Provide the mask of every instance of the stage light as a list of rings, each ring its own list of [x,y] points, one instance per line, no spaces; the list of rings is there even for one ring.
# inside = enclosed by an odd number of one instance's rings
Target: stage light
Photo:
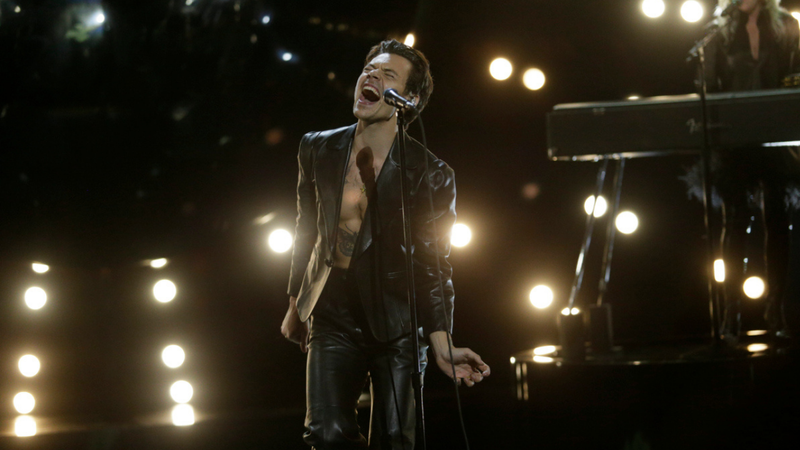
[[[538,355],[533,357],[533,361],[539,363],[551,363],[555,360],[551,357],[545,356],[538,356]]]
[[[752,299],[757,299],[763,296],[766,289],[764,281],[760,277],[754,276],[746,279],[743,285],[743,289],[746,296]]]
[[[25,296],[25,302],[27,306],[31,309],[36,310],[41,309],[45,304],[47,300],[47,296],[46,292],[42,289],[38,287],[31,287],[26,291]]]
[[[792,12],[791,13],[791,14],[794,18],[800,22],[800,12],[796,11]]]
[[[541,309],[546,308],[552,304],[554,297],[552,290],[548,287],[543,285],[539,285],[534,287],[531,291],[529,296],[531,304],[536,308]]]
[[[101,25],[105,22],[106,18],[102,11],[99,11],[93,15],[91,19],[91,24],[97,26]]]
[[[565,307],[565,308],[561,310],[561,314],[566,316],[570,315],[570,309],[567,307]]]
[[[752,353],[762,352],[768,349],[768,345],[763,343],[754,343],[747,346],[747,350]]]
[[[160,302],[165,303],[172,301],[176,296],[177,289],[174,283],[169,280],[164,279],[159,281],[154,285],[153,292],[155,299]]]
[[[37,263],[32,263],[32,270],[37,273],[41,274],[45,273],[49,271],[49,267],[47,264]]]
[[[682,4],[680,12],[684,20],[688,22],[693,23],[699,21],[703,17],[704,13],[703,7],[698,1],[694,0],[688,0]]]
[[[579,308],[573,307],[570,312],[571,312],[572,315],[578,315],[580,312]]]
[[[404,44],[410,47],[413,47],[415,43],[415,35],[412,33],[408,33],[404,41]]]
[[[186,0],[185,3],[187,6],[191,6],[194,2],[196,0]]]
[[[489,70],[492,77],[498,81],[502,81],[507,79],[512,75],[513,69],[511,62],[504,58],[497,58],[491,62]]]
[[[456,247],[463,247],[469,244],[471,240],[472,236],[472,232],[468,226],[463,224],[458,223],[453,226],[451,234],[451,244]]]
[[[533,351],[534,355],[540,355],[538,356],[548,355],[552,354],[556,352],[556,347],[553,345],[546,345],[548,346],[544,346],[536,347]]]
[[[25,437],[36,436],[37,430],[35,419],[30,416],[24,415],[16,418],[15,423],[15,435],[18,437]]]
[[[184,380],[180,380],[172,384],[170,391],[170,395],[175,402],[184,404],[190,401],[193,395],[193,389],[190,383]]]
[[[657,18],[664,14],[665,9],[665,5],[663,0],[644,0],[641,5],[643,11],[646,16],[652,18]]]
[[[604,197],[602,196],[599,197],[595,205],[595,196],[589,196],[584,203],[584,208],[587,214],[592,214],[593,210],[594,217],[598,218],[604,215],[607,210],[607,203]]]
[[[620,232],[624,234],[630,234],[636,231],[638,227],[638,219],[636,215],[632,212],[628,211],[624,211],[619,213],[615,221],[615,225]]]
[[[766,330],[750,330],[746,332],[747,337],[748,336],[758,336],[767,334],[769,332]]]
[[[35,400],[32,394],[25,392],[20,392],[14,397],[13,402],[15,409],[21,414],[27,414],[31,412],[34,408],[35,404]]]
[[[627,100],[636,100],[640,99],[640,96],[636,95],[632,95],[628,97],[627,96]]]
[[[720,282],[725,282],[725,267],[723,259],[718,259],[714,261],[714,275],[715,281]]]
[[[18,363],[18,367],[22,375],[26,377],[32,377],[36,375],[40,370],[41,365],[39,359],[32,355],[24,355],[19,359]]]
[[[150,265],[151,267],[156,269],[163,268],[167,263],[168,262],[166,258],[159,258],[150,261]]]
[[[544,86],[545,82],[545,75],[540,69],[532,68],[525,71],[523,75],[523,85],[530,90],[539,90]]]
[[[513,364],[517,363],[516,362],[516,358],[512,356],[510,359],[510,363]]]
[[[16,6],[14,9],[15,14],[16,13],[20,13],[21,11],[21,10],[20,6]]]
[[[194,412],[192,407],[188,404],[180,404],[175,406],[172,410],[172,421],[175,426],[189,426],[195,424]]]
[[[167,345],[162,352],[162,360],[164,364],[171,368],[176,368],[181,366],[185,360],[185,352],[180,346],[176,345]]]
[[[278,253],[283,253],[291,249],[293,245],[293,241],[291,233],[285,230],[281,229],[274,230],[269,236],[268,241],[269,247],[274,251]]]
[[[268,15],[264,15],[261,20],[261,23],[265,25],[270,23],[271,19],[272,18]]]
[[[281,56],[281,59],[286,62],[292,60],[293,56],[293,54],[289,52],[283,52]]]

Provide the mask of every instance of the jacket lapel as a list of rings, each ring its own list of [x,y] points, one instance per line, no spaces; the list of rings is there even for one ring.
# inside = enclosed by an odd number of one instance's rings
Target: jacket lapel
[[[338,226],[339,211],[337,211],[339,200],[342,195],[344,173],[350,154],[350,144],[355,128],[354,124],[343,132],[326,140],[317,152],[314,171],[316,184],[323,212],[327,236],[327,241],[330,245],[334,232]]]
[[[400,158],[397,140],[396,138],[376,181],[376,190],[375,201],[371,201],[365,214],[356,248],[353,255],[353,259],[360,257],[369,247],[374,240],[373,232],[379,232],[387,228],[395,218],[401,217],[402,204],[400,182]],[[413,190],[416,180],[419,180],[419,174],[424,167],[419,163],[422,150],[421,146],[406,135],[407,154],[406,159],[409,188]],[[373,221],[376,217],[378,221],[377,226],[373,226]]]

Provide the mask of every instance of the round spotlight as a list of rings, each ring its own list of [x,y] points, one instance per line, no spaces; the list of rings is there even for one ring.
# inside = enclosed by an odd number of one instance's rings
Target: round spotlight
[[[35,400],[32,394],[25,392],[20,392],[14,397],[13,402],[15,409],[21,414],[27,414],[31,412],[34,408],[35,404]]]
[[[533,358],[533,361],[539,363],[551,363],[555,360],[552,357],[535,355]]]
[[[511,75],[513,71],[512,65],[510,61],[504,58],[497,58],[491,62],[489,70],[492,77],[497,80],[500,81],[508,79]]]
[[[20,6],[16,6],[14,9],[15,14],[16,13],[20,13],[21,12],[21,8]]]
[[[561,310],[561,314],[567,316],[571,314],[570,308],[566,307],[565,308]]]
[[[404,44],[410,47],[413,47],[415,43],[415,35],[412,33],[408,33],[404,41]]]
[[[32,377],[38,374],[40,370],[41,366],[39,359],[33,355],[24,355],[19,359],[18,363],[18,367],[22,375],[26,377]]]
[[[684,20],[688,22],[693,23],[699,21],[703,17],[704,13],[703,7],[698,1],[694,0],[688,0],[682,4],[680,12]]]
[[[664,14],[665,9],[665,5],[663,0],[644,0],[641,5],[643,11],[646,16],[652,18],[657,18]]]
[[[539,285],[534,287],[531,291],[529,296],[531,304],[536,308],[541,309],[545,308],[551,305],[554,299],[554,295],[552,291],[549,287],[543,285]]]
[[[159,281],[154,285],[153,292],[155,299],[160,302],[165,303],[172,301],[176,296],[177,290],[175,284],[169,280],[164,279]]]
[[[571,312],[572,315],[578,315],[580,312],[579,308],[573,307],[570,312]]]
[[[261,20],[261,23],[265,25],[270,23],[271,19],[272,18],[268,15],[264,15]]]
[[[190,405],[186,404],[180,404],[175,406],[172,410],[172,421],[175,426],[189,426],[195,423],[194,413],[193,409]]]
[[[757,299],[762,297],[766,289],[765,282],[760,277],[754,276],[746,279],[743,285],[743,289],[746,296],[752,299]]]
[[[282,52],[281,59],[286,62],[287,62],[293,59],[293,54],[289,52],[284,52],[283,54]]]
[[[602,196],[599,197],[595,205],[595,196],[589,196],[586,200],[584,204],[584,209],[586,212],[586,214],[592,214],[593,210],[594,217],[598,218],[604,215],[607,210],[607,203],[604,197]]]
[[[544,86],[545,82],[545,75],[540,69],[532,68],[525,71],[523,75],[523,85],[530,90],[539,90]]]
[[[754,343],[747,346],[747,350],[752,353],[762,352],[768,349],[768,345],[763,343]]]
[[[15,435],[18,437],[26,437],[35,436],[37,432],[36,423],[34,418],[30,416],[24,415],[16,418],[15,423]]]
[[[463,224],[458,223],[453,226],[451,234],[451,244],[456,247],[463,247],[467,245],[471,240],[472,236],[472,232],[468,226]]]
[[[556,349],[557,348],[553,345],[549,345],[545,346],[537,347],[533,350],[534,355],[549,355],[555,353]]]
[[[193,395],[193,389],[190,383],[186,381],[181,380],[172,384],[170,391],[170,395],[175,402],[183,404],[188,403],[191,399]]]
[[[47,296],[46,292],[42,289],[38,287],[31,287],[26,291],[25,296],[25,303],[30,309],[37,310],[41,309],[45,305],[47,300]]]
[[[176,345],[168,345],[162,352],[162,360],[164,364],[171,368],[175,368],[180,367],[184,363],[185,359],[185,352],[180,346]]]
[[[511,364],[515,364],[516,362],[516,358],[512,356],[511,358],[510,356],[510,362]]]
[[[724,262],[721,258],[714,261],[714,275],[715,281],[720,282],[725,282],[725,267]]]
[[[167,263],[168,262],[166,258],[157,258],[159,259],[154,259],[150,261],[150,265],[151,267],[156,269],[163,268]]]
[[[98,25],[98,26],[104,23],[106,19],[105,15],[101,12],[98,12],[93,15],[91,20],[93,25]]]
[[[47,264],[37,263],[32,263],[32,270],[37,273],[41,274],[45,273],[49,271],[49,267]]]
[[[620,232],[624,234],[630,234],[634,232],[638,227],[638,219],[636,215],[632,212],[628,211],[623,212],[619,213],[615,221],[615,225]]]
[[[291,233],[283,229],[279,229],[274,231],[269,235],[268,242],[269,247],[274,251],[278,253],[283,253],[291,249],[293,244],[293,239]]]

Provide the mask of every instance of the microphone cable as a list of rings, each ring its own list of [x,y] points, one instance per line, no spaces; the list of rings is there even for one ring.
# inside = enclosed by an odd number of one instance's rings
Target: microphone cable
[[[445,315],[446,323],[448,329],[447,334],[448,351],[453,378],[458,414],[462,433],[467,450],[470,450],[469,442],[464,421],[459,389],[459,382],[456,373],[452,350],[453,348],[450,330],[452,330],[452,318],[448,315],[442,279],[438,238],[439,236],[436,221],[435,213],[432,196],[432,189],[430,179],[428,179],[426,183],[428,194],[428,200],[434,235],[437,240],[435,245],[436,259],[436,265],[440,295],[440,301]],[[427,153],[428,149],[424,125],[422,119],[421,114],[416,118],[419,122],[422,137],[422,141],[424,152],[425,177],[429,178],[429,167]]]

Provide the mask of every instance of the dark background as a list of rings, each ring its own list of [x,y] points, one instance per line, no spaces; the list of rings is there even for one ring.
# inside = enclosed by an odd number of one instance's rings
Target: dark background
[[[424,117],[429,147],[457,173],[459,221],[473,228],[472,244],[452,251],[456,292],[455,343],[475,349],[493,367],[494,375],[480,387],[493,395],[507,395],[510,354],[535,346],[556,343],[555,316],[567,301],[585,221],[583,202],[592,192],[597,164],[553,162],[547,159],[545,115],[555,104],[692,93],[694,68],[684,58],[708,18],[691,25],[679,17],[680,2],[667,0],[667,12],[656,20],[643,16],[639,0],[482,1],[400,0],[363,2],[195,0],[194,5],[161,1],[0,1],[0,406],[0,416],[13,417],[11,398],[21,388],[36,392],[38,415],[84,415],[119,420],[169,407],[168,386],[177,376],[193,382],[196,408],[215,411],[304,407],[304,355],[280,336],[278,329],[287,305],[286,287],[290,255],[270,252],[265,239],[273,229],[294,227],[297,146],[303,133],[352,124],[352,91],[369,47],[390,36],[402,40],[410,30],[431,62],[436,87]],[[621,206],[639,215],[639,231],[618,237],[608,301],[613,305],[616,339],[642,343],[709,334],[705,293],[702,206],[688,199],[680,176],[693,160],[690,156],[629,160]],[[187,352],[187,364],[172,372],[160,363],[160,350],[169,343],[179,343]],[[548,310],[534,310],[527,295],[535,284],[551,285],[557,299]],[[605,216],[596,232],[583,301],[593,296]],[[17,358],[28,351],[40,357],[44,369],[35,379],[22,379],[16,369]],[[176,281],[179,296],[170,304],[153,301],[152,284],[163,277]],[[25,308],[22,294],[32,284],[48,290],[47,307],[35,312]],[[489,76],[488,65],[498,55],[510,59],[516,68],[511,78],[500,83]],[[548,78],[543,90],[529,91],[522,86],[521,73],[529,66],[541,68]],[[102,7],[106,22],[92,32],[81,32],[81,22]],[[761,328],[759,304],[745,306],[745,327]],[[447,387],[442,374],[428,373],[433,395]],[[170,264],[159,272],[144,265],[150,258],[168,257]],[[49,263],[51,271],[41,276],[29,270],[32,260]],[[534,182],[539,191],[533,199],[522,196],[523,186]],[[275,219],[260,226],[255,220],[271,212]],[[800,1],[786,1],[783,6],[798,11]],[[279,58],[286,50],[295,56],[289,63]],[[417,123],[410,134],[421,137]]]

